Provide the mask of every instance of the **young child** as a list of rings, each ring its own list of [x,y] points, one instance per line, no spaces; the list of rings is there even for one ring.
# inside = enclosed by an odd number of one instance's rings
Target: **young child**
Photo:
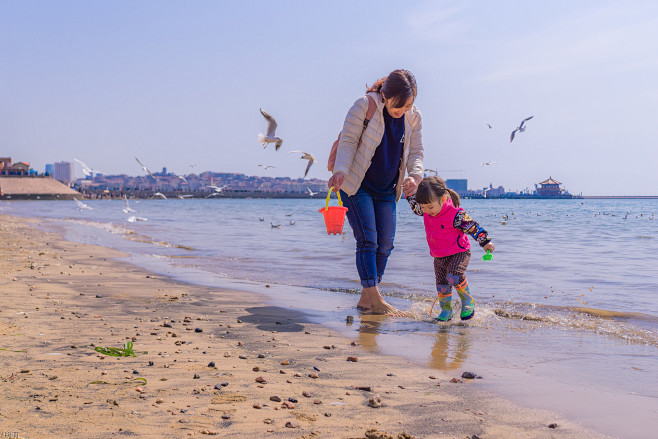
[[[459,295],[462,303],[460,316],[461,320],[468,320],[474,316],[474,301],[470,294],[468,284],[464,274],[470,260],[470,243],[466,234],[471,235],[480,245],[485,250],[494,251],[494,246],[486,231],[475,222],[460,206],[460,199],[458,194],[452,190],[447,188],[444,181],[438,177],[426,177],[421,182],[414,197],[407,198],[415,214],[424,217],[424,222],[430,253],[434,258],[434,264],[438,296],[442,310],[436,320],[448,322],[453,316],[451,300],[453,285]]]

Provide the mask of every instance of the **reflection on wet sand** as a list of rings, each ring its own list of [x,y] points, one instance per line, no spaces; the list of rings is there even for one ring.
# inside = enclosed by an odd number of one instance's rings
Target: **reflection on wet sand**
[[[468,353],[470,346],[469,331],[463,327],[440,327],[435,334],[436,339],[431,352],[430,361],[430,366],[443,371],[459,369],[468,357]]]
[[[389,324],[394,317],[382,315],[361,314],[357,332],[359,345],[371,351],[392,350],[401,352],[407,349],[411,343],[417,356],[426,359],[428,365],[433,368],[444,371],[455,370],[461,368],[468,357],[471,344],[470,339],[470,331],[466,327],[459,325],[438,325],[435,334],[429,339],[415,332],[408,332],[401,328],[397,331]],[[377,341],[380,337],[379,347]]]

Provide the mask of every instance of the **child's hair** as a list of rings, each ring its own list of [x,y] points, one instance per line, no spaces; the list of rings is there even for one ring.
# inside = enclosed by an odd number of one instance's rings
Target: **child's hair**
[[[399,108],[404,107],[409,98],[415,98],[417,95],[417,84],[414,76],[410,71],[399,69],[392,72],[386,77],[379,79],[370,87],[367,86],[366,93],[371,92],[383,92],[387,99],[392,99],[392,104],[393,108]]]
[[[436,176],[426,177],[420,182],[415,196],[416,200],[419,204],[429,204],[441,198],[447,193],[449,194],[455,207],[460,207],[460,197],[454,190],[447,188],[444,180]]]

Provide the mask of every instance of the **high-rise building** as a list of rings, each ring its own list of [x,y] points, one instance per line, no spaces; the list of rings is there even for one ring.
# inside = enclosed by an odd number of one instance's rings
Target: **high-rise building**
[[[54,170],[53,177],[57,180],[67,184],[73,182],[74,176],[74,168],[72,162],[55,162],[54,165]]]
[[[447,187],[455,191],[461,196],[465,195],[468,191],[467,186],[467,179],[446,179],[445,182]]]
[[[54,164],[46,164],[45,167],[45,174],[46,174],[52,177],[54,174]]]

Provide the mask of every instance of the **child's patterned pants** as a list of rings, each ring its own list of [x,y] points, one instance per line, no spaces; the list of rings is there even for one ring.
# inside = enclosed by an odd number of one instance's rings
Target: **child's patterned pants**
[[[446,288],[448,285],[447,291],[438,291],[444,294],[449,292],[451,288],[449,287],[460,285],[465,282],[465,272],[469,264],[471,255],[470,250],[445,257],[435,257],[434,262],[437,290]]]

